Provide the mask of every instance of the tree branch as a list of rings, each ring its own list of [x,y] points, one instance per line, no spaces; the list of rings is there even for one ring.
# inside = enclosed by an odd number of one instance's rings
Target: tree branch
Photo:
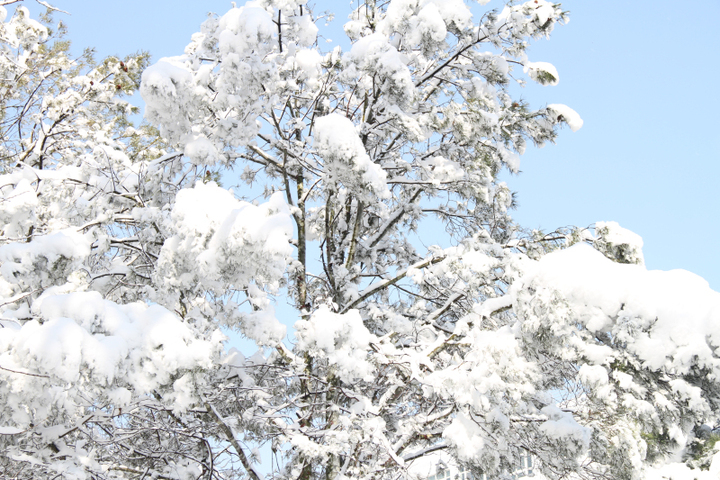
[[[232,429],[222,418],[211,404],[206,401],[205,405],[208,412],[211,415],[235,450],[243,466],[253,480],[264,480],[263,475],[257,471],[250,461],[247,455],[242,447],[239,443]]]
[[[379,283],[377,285],[369,287],[363,291],[357,299],[341,310],[341,313],[345,313],[355,307],[374,294],[387,287],[396,283],[405,277],[410,270],[423,268],[433,264],[438,263],[446,258],[445,256],[440,256],[438,257],[432,257],[416,263],[412,265],[399,274],[392,278]]]

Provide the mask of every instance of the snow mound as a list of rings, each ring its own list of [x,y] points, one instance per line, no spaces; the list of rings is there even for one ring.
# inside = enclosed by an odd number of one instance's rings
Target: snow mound
[[[559,122],[564,121],[570,128],[574,132],[578,131],[583,125],[583,120],[577,112],[568,106],[561,104],[552,104],[547,106],[548,111],[558,116],[554,119]]]
[[[317,119],[315,123],[314,134],[315,147],[320,155],[325,161],[325,167],[329,182],[340,182],[353,191],[360,194],[368,190],[380,198],[389,198],[390,194],[386,182],[386,173],[381,166],[373,163],[365,150],[364,146],[357,133],[354,125],[351,120],[341,115],[334,113]]]
[[[716,378],[720,378],[720,359],[713,353],[720,345],[720,293],[713,291],[704,279],[685,270],[662,271],[650,271],[641,265],[615,263],[587,244],[577,244],[569,248],[546,255],[538,262],[512,287],[515,303],[525,301],[528,289],[536,289],[535,297],[540,296],[539,289],[549,289],[559,292],[576,314],[572,317],[591,332],[607,332],[627,344],[626,349],[638,357],[645,367],[656,371],[662,368],[681,374],[688,373],[694,366],[712,371]],[[599,363],[611,362],[612,358],[599,358]]]
[[[373,365],[366,359],[366,353],[369,349],[369,345],[375,338],[365,327],[357,310],[351,310],[344,314],[334,313],[324,306],[315,312],[309,319],[296,322],[295,327],[297,331],[298,345],[299,351],[308,351],[316,355],[324,356],[334,368],[336,374],[342,381],[350,383],[360,380],[371,381],[374,369]]]

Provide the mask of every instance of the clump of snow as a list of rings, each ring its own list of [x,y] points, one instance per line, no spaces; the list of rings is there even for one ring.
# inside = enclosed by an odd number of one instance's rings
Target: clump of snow
[[[417,163],[425,169],[428,178],[432,179],[433,184],[438,185],[442,183],[462,180],[465,177],[466,173],[462,166],[456,162],[447,159],[441,156],[434,156],[425,160],[421,160]]]
[[[156,99],[161,100],[168,97],[175,97],[181,95],[183,87],[190,83],[192,76],[191,72],[184,66],[182,57],[165,57],[160,59],[157,63],[148,67],[143,71],[141,92],[146,103],[150,103],[151,100]],[[145,99],[145,93],[149,95]]]
[[[463,30],[472,24],[472,12],[463,0],[425,0],[425,4],[432,2],[436,7],[441,17],[448,26],[453,26],[459,30]],[[490,0],[476,0],[476,2],[482,5],[486,4]]]
[[[463,461],[467,461],[475,459],[485,450],[493,450],[486,448],[485,434],[480,426],[470,418],[462,412],[459,412],[448,427],[443,431],[443,437],[447,440],[449,444],[455,447],[458,459]]]
[[[596,230],[597,234],[602,236],[606,242],[618,245],[624,244],[634,246],[641,248],[643,245],[643,240],[639,235],[627,229],[623,228],[616,222],[596,222]]]
[[[510,296],[502,296],[498,297],[490,298],[479,304],[475,304],[472,311],[482,318],[488,318],[492,313],[503,308],[512,306],[512,300]]]
[[[15,282],[18,275],[35,274],[40,260],[46,261],[49,265],[42,267],[54,275],[61,276],[69,274],[74,265],[81,261],[90,253],[91,239],[71,228],[52,234],[34,237],[32,241],[28,243],[13,242],[0,246],[0,271],[3,277],[10,282]],[[69,264],[63,264],[63,260],[69,261]]]
[[[199,397],[196,393],[194,388],[195,382],[192,374],[186,373],[173,383],[173,390],[169,397],[172,400],[173,410],[176,414],[182,413],[194,405],[199,401]]]
[[[720,476],[720,444],[716,444],[715,452],[708,470],[692,469],[685,464],[677,462],[660,465],[648,468],[644,473],[644,480],[717,480]]]
[[[317,36],[319,31],[318,27],[314,23],[311,15],[298,15],[291,18],[297,30],[298,42],[300,46],[310,46],[314,44],[317,39]]]
[[[15,427],[0,427],[0,435],[13,435],[18,434],[23,432],[23,430],[19,428]]]
[[[447,35],[447,29],[444,20],[441,15],[437,5],[433,3],[427,3],[420,11],[417,15],[417,23],[413,27],[411,31],[416,32],[417,37],[410,42],[413,43],[420,43],[424,38],[436,42],[440,42],[444,40]]]
[[[349,79],[354,79],[357,83],[359,75],[360,80],[357,84],[361,92],[372,88],[372,78],[382,78],[382,88],[395,105],[408,105],[415,97],[415,86],[408,65],[408,59],[397,50],[394,46],[390,44],[388,36],[377,32],[361,38],[354,43],[349,53],[345,55],[344,62],[348,65],[344,74]]]
[[[686,444],[686,437],[692,425],[715,417],[712,392],[696,384],[698,374],[708,378],[720,378],[720,359],[716,353],[720,343],[720,293],[712,291],[704,280],[686,271],[648,271],[643,265],[613,261],[586,243],[578,243],[566,249],[557,251],[523,265],[524,274],[511,286],[509,293],[519,320],[517,334],[530,345],[540,345],[553,356],[580,367],[575,380],[584,390],[587,404],[606,409],[614,415],[612,428],[597,429],[594,434],[607,440],[626,460],[628,467],[638,472],[643,468],[648,446],[642,439],[642,432],[660,428],[681,445]],[[637,237],[621,233],[615,240],[637,243]],[[627,413],[618,416],[619,407]]]
[[[321,72],[321,68],[323,57],[316,49],[300,49],[295,54],[295,62],[299,74],[297,78],[306,82],[312,86],[317,85],[319,76]]]
[[[443,398],[452,398],[458,405],[466,405],[474,411],[484,416],[492,415],[493,421],[504,429],[509,428],[508,417],[511,413],[512,405],[536,393],[535,380],[538,374],[536,365],[526,360],[521,351],[519,343],[513,331],[507,326],[494,331],[471,328],[463,340],[470,348],[461,360],[452,368],[440,369],[423,376],[425,385],[431,387],[431,391]],[[454,440],[458,445],[466,441],[462,435]],[[420,376],[420,365],[412,365],[412,369]],[[467,445],[469,457],[476,447]],[[432,344],[428,348],[428,352],[433,351],[437,346]],[[449,438],[455,435],[451,431],[445,433]]]
[[[556,68],[552,64],[545,62],[532,62],[526,61],[524,67],[524,72],[528,74],[535,81],[543,85],[557,85],[559,81],[559,75]]]
[[[2,203],[2,209],[0,209],[0,228],[7,237],[20,237],[24,236],[34,218],[34,212],[38,204],[37,193],[31,183],[34,179],[24,178],[24,172],[20,171],[5,175],[0,175],[0,200]]]
[[[520,156],[516,153],[506,148],[500,148],[499,151],[501,155],[502,160],[510,171],[513,173],[518,173],[520,170]]]
[[[329,182],[340,182],[357,194],[367,197],[366,190],[381,198],[389,198],[390,194],[386,182],[386,173],[381,166],[372,162],[361,141],[351,120],[339,114],[333,113],[315,120],[314,137],[315,147],[320,156],[325,160],[325,169]]]
[[[351,310],[344,314],[333,313],[326,306],[322,306],[307,320],[299,320],[295,325],[298,342],[297,346],[300,351],[307,351],[317,356],[327,358],[330,365],[334,367],[336,375],[344,382],[350,383],[360,380],[370,381],[373,377],[374,367],[366,357],[366,352],[370,350],[369,344],[376,339],[365,326],[357,310]]]
[[[444,40],[447,34],[446,25],[435,3],[427,3],[415,14],[412,2],[393,1],[389,5],[386,13],[378,29],[389,36],[396,32],[403,32],[403,42],[412,45],[420,45],[425,40],[432,42],[440,42]]]
[[[265,293],[256,287],[261,284],[266,291],[276,291],[292,254],[292,247],[289,243],[293,232],[291,213],[281,193],[273,194],[266,203],[255,205],[235,199],[232,193],[211,182],[205,184],[200,182],[193,188],[179,192],[166,226],[173,234],[162,246],[154,275],[158,287],[165,292],[175,292],[178,288],[193,289],[199,285],[218,295],[225,295],[230,289],[247,291],[255,311],[238,318],[240,328],[245,335],[261,344],[271,344],[280,340],[285,335],[285,327],[276,319],[269,303],[264,301]]]
[[[582,243],[547,255],[528,269],[525,275],[511,289],[515,305],[531,300],[528,288],[536,292],[531,296],[539,299],[549,291],[558,292],[573,312],[571,319],[592,331],[606,331],[619,341],[626,344],[625,349],[636,356],[644,367],[655,371],[666,369],[681,374],[687,373],[695,366],[709,370],[720,377],[720,360],[713,352],[720,344],[720,293],[711,290],[707,282],[700,277],[684,270],[662,271],[648,271],[641,265],[615,263],[588,245]],[[609,362],[613,358],[606,358],[599,363]],[[557,321],[559,317],[555,316],[550,320]]]
[[[193,164],[200,165],[213,165],[218,161],[219,157],[218,149],[216,147],[205,135],[193,135],[184,139],[184,153],[190,160]]]
[[[292,221],[289,209],[280,192],[271,196],[268,202],[257,206],[235,199],[232,193],[218,186],[213,181],[206,184],[199,183],[193,188],[179,192],[171,214],[170,228],[176,233],[163,244],[156,272],[159,284],[172,288],[179,286],[191,288],[199,283],[213,288],[228,285],[243,289],[253,282],[273,284],[283,275],[292,251],[289,241],[292,235]]]
[[[243,321],[240,327],[244,335],[249,338],[254,340],[258,345],[275,345],[283,339],[287,332],[287,327],[279,322],[275,314],[274,306],[267,304],[264,308],[255,310],[252,312],[243,316]]]
[[[544,25],[549,19],[553,17],[554,13],[554,5],[546,0],[539,0],[535,2],[537,5],[534,9],[534,13],[540,25]]]
[[[0,349],[3,367],[34,372],[67,382],[108,386],[118,382],[128,385],[138,394],[145,394],[168,382],[173,375],[180,371],[212,367],[214,357],[221,347],[220,338],[206,339],[198,338],[188,325],[162,306],[137,303],[121,305],[105,299],[97,292],[77,292],[66,294],[55,294],[56,288],[47,290],[33,305],[32,312],[35,319],[26,322],[18,329],[0,328]],[[129,393],[124,389],[108,390],[113,399],[127,404]]]
[[[231,9],[221,17],[219,24],[220,34],[218,44],[221,53],[246,53],[256,49],[259,44],[266,44],[271,42],[277,30],[269,13],[264,9],[258,6],[253,6],[253,2],[249,2],[245,6]]]
[[[555,405],[545,406],[541,411],[549,418],[539,426],[540,431],[549,437],[566,440],[571,438],[576,440],[579,445],[578,453],[584,451],[589,447],[592,430],[578,424],[571,413],[563,411]]]
[[[399,1],[395,0],[389,3],[386,13],[376,28],[387,36],[402,35],[402,43],[408,45],[436,45],[446,39],[448,28],[462,31],[470,25],[472,20],[472,13],[465,3],[460,0],[441,0]]]
[[[506,37],[512,34],[516,35],[520,32],[529,37],[549,36],[552,31],[554,26],[557,21],[567,22],[567,16],[563,14],[560,4],[551,3],[546,0],[532,0],[524,3],[520,3],[513,5],[506,5],[498,16],[495,22],[495,26],[499,29],[499,36]]]
[[[15,9],[15,13],[6,26],[2,30],[3,36],[2,41],[12,48],[17,48],[22,46],[22,50],[13,60],[13,66],[22,69],[25,67],[31,52],[35,52],[38,48],[40,44],[46,41],[49,35],[48,29],[39,22],[31,18],[29,11],[25,6],[20,6]],[[4,11],[0,13],[4,21],[7,17],[7,11],[3,9]]]
[[[557,116],[553,119],[558,122],[563,121],[570,127],[573,132],[577,131],[582,127],[584,122],[578,113],[568,106],[561,104],[551,104],[547,106],[548,111]]]
[[[642,252],[643,242],[642,238],[635,233],[622,227],[616,222],[596,222],[595,227],[596,238],[594,242],[595,247],[610,258],[622,263],[644,264],[644,257]]]
[[[609,377],[606,368],[600,365],[590,365],[586,364],[581,366],[578,372],[578,378],[585,384],[595,387],[608,385]]]
[[[150,122],[161,126],[163,134],[173,139],[178,139],[185,135],[190,129],[187,109],[192,103],[192,73],[185,65],[183,57],[167,57],[161,59],[156,63],[146,68],[143,72],[139,91],[146,105],[145,118]]]

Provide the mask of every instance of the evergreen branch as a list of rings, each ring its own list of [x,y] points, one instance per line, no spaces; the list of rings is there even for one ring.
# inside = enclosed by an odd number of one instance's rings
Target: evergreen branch
[[[235,450],[243,466],[252,480],[264,480],[263,475],[257,471],[255,467],[251,463],[247,455],[242,447],[239,443],[232,429],[222,418],[214,407],[206,400],[205,405],[208,412],[223,432],[226,438]]]
[[[0,307],[7,306],[5,305],[13,304],[28,297],[37,292],[41,290],[40,289],[36,289],[32,291],[25,293],[21,293],[12,297],[5,302],[1,304],[0,303]]]
[[[429,80],[433,78],[441,71],[465,53],[468,50],[480,43],[481,43],[489,38],[485,36],[474,41],[461,48],[453,55],[449,57],[446,61],[439,65],[431,72],[423,76],[420,80],[415,83],[415,88],[420,87],[424,83]]]
[[[448,448],[448,444],[442,444],[438,445],[435,445],[424,449],[418,452],[404,456],[403,459],[406,462],[419,458],[433,452],[444,449]]]
[[[465,297],[465,293],[456,293],[450,296],[443,306],[437,309],[430,314],[427,318],[426,322],[432,324],[443,314],[456,302],[464,297]]]
[[[347,261],[345,266],[348,270],[353,263],[358,239],[364,207],[363,203],[359,199],[357,204],[355,221],[349,249]]]
[[[15,370],[14,370],[0,366],[0,370],[7,371],[7,372],[19,374],[28,376],[44,378],[49,378],[51,377],[47,375],[37,374]]]
[[[411,269],[420,269],[438,263],[446,258],[444,255],[443,256],[433,257],[416,263],[412,265],[399,274],[392,278],[381,282],[374,286],[369,287],[362,292],[358,298],[342,309],[340,313],[343,314],[352,309],[374,294],[396,283],[404,278]]]
[[[150,467],[147,467],[144,471],[124,466],[111,466],[108,470],[119,471],[129,473],[133,473],[142,476],[139,478],[144,478],[148,477]],[[157,478],[163,480],[174,480],[178,477],[170,477],[154,472],[150,478]]]
[[[414,192],[409,201],[401,207],[382,225],[377,233],[370,238],[367,242],[369,245],[368,249],[376,246],[379,242],[391,229],[395,225],[400,221],[406,212],[408,205],[415,202],[422,192],[423,190],[419,189]]]

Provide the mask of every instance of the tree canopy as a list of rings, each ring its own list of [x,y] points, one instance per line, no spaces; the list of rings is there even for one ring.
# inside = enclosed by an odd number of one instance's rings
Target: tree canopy
[[[720,456],[714,451],[720,410],[720,297],[702,279],[684,271],[660,272],[645,269],[640,238],[611,221],[546,233],[524,229],[511,220],[514,195],[498,176],[503,169],[517,174],[525,147],[553,142],[559,128],[581,129],[582,118],[566,105],[533,106],[511,94],[511,85],[531,81],[554,86],[560,78],[553,64],[531,60],[530,44],[569,20],[561,5],[538,0],[492,8],[456,0],[359,1],[344,27],[352,47],[324,50],[317,38],[323,16],[302,0],[256,0],[205,21],[181,55],[150,63],[145,53],[95,60],[91,51],[73,59],[61,27],[53,33],[49,16],[39,23],[21,6],[10,17],[0,8],[0,472],[7,478],[130,479],[257,479],[427,478],[423,461],[441,453],[474,473],[501,477],[529,454],[545,478],[636,479],[672,474],[710,478],[720,472]],[[141,93],[148,124],[135,125],[127,93]],[[447,244],[424,247],[425,234],[442,230]],[[252,348],[226,345],[227,333],[238,332]]]

